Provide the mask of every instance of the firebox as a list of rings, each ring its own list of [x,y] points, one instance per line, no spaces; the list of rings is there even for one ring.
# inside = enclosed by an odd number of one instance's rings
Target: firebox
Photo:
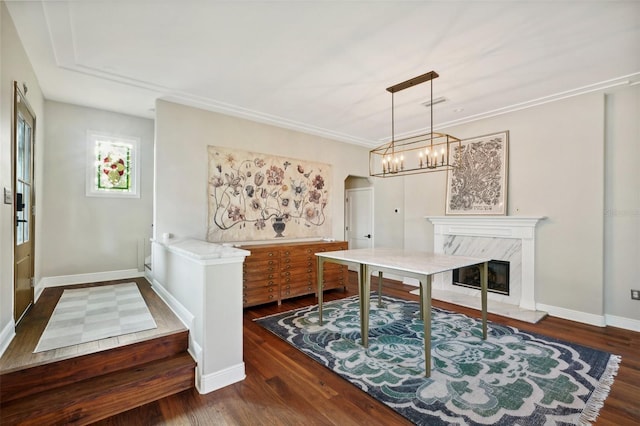
[[[505,295],[509,295],[509,261],[491,260],[488,265],[488,291]],[[453,270],[453,284],[456,285],[479,289],[481,288],[480,273],[480,265],[474,265]]]

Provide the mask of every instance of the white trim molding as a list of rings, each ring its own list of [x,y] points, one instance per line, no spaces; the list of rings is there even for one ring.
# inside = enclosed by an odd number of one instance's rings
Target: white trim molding
[[[537,304],[538,309],[546,311],[551,316],[587,324],[600,327],[606,326],[605,316],[583,312],[555,306],[543,304]]]
[[[196,388],[200,394],[205,394],[222,388],[245,379],[246,378],[244,362],[207,375],[203,375],[198,371],[199,367],[196,367]]]
[[[0,332],[0,357],[2,356],[15,336],[15,324],[13,320],[10,320],[7,324]]]
[[[606,325],[609,326],[621,328],[637,332],[640,332],[640,320],[623,317],[607,314],[605,314]]]
[[[43,290],[48,287],[55,287],[88,283],[126,279],[131,279],[145,276],[143,272],[138,271],[138,269],[128,269],[126,270],[107,271],[81,274],[46,277],[42,277],[37,284],[35,288],[35,301],[37,301]]]
[[[155,292],[167,305],[188,329],[193,330],[194,315],[171,294],[167,290],[157,279],[153,279],[152,284],[152,288]],[[192,339],[192,335],[190,333],[190,340]]]

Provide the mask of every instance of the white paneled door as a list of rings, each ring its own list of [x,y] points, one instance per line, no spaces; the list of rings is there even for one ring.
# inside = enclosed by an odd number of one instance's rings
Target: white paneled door
[[[364,188],[350,189],[346,190],[346,215],[347,219],[346,228],[346,232],[349,249],[369,248],[373,247],[373,213],[374,209],[373,198],[373,187]]]

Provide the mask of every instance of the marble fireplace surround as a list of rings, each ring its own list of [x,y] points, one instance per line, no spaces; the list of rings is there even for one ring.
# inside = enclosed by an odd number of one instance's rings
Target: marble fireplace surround
[[[535,323],[545,316],[545,312],[536,311],[535,292],[535,227],[543,217],[507,216],[428,216],[424,218],[434,224],[434,245],[433,249],[434,253],[455,254],[473,256],[490,256],[497,260],[510,261],[510,295],[504,295],[489,293],[489,311],[500,315]],[[456,304],[478,308],[480,295],[479,290],[458,286],[452,284],[452,272],[433,277],[433,298]]]

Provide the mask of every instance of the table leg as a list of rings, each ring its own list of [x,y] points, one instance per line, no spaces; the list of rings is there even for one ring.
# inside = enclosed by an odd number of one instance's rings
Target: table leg
[[[365,348],[368,347],[368,332],[369,318],[370,296],[370,274],[368,265],[364,264],[360,264],[359,273],[359,294],[360,306],[361,328],[361,332],[362,344]]]
[[[423,320],[423,305],[424,307],[423,298],[423,287],[420,283],[419,288],[419,304],[420,302],[419,311],[419,319],[422,320]]]
[[[483,339],[487,339],[487,300],[488,278],[488,262],[484,262],[481,268],[481,295],[482,321]]]
[[[421,309],[421,315],[424,322],[424,342],[425,364],[425,376],[430,378],[431,372],[431,292],[432,276],[428,275],[425,279],[420,279]]]
[[[383,305],[381,298],[382,290],[383,279],[383,275],[382,271],[379,271],[378,274],[378,307],[382,309]]]
[[[318,302],[319,324],[323,326],[323,274],[324,258],[317,256],[317,270]]]

